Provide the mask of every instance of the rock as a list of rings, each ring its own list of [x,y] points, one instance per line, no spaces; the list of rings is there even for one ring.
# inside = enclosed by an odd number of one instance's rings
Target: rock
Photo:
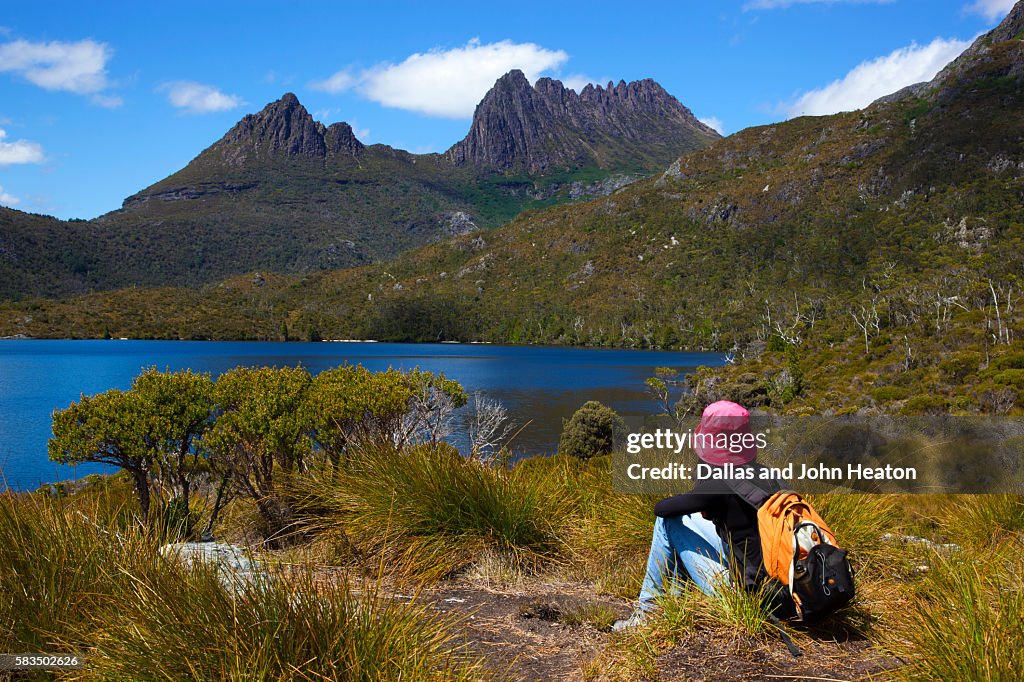
[[[881,536],[882,540],[888,542],[899,542],[922,545],[934,550],[947,553],[960,551],[959,545],[948,543],[937,543],[926,538],[910,535],[886,533]]]
[[[262,563],[252,559],[248,551],[240,546],[213,542],[183,542],[164,545],[159,550],[160,556],[167,560],[178,561],[188,568],[198,563],[215,565],[217,574],[225,588],[233,592],[252,586],[264,586],[273,581],[273,577],[265,569]]]
[[[453,211],[442,214],[439,222],[444,235],[453,237],[475,232],[478,228],[470,215],[463,211]]]
[[[981,252],[992,236],[992,229],[986,225],[984,219],[973,219],[969,222],[968,217],[964,216],[956,225],[947,220],[944,225],[946,234],[940,236],[945,236],[946,240],[954,243],[961,249],[977,252]]]
[[[676,159],[659,178],[656,182],[656,187],[662,187],[666,185],[669,180],[681,180],[687,178],[681,169],[681,163],[680,159]]]
[[[589,166],[606,166],[613,162],[634,161],[632,151],[662,148],[664,164],[683,152],[705,146],[720,137],[718,133],[698,121],[691,112],[653,80],[611,83],[605,88],[588,84],[579,94],[551,78],[540,78],[532,87],[521,70],[513,70],[501,77],[477,107],[469,134],[445,153],[454,164],[501,171],[520,170],[532,173],[543,173],[556,169]]]

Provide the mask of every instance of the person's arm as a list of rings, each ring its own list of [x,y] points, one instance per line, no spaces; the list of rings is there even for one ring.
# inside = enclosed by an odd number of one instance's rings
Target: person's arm
[[[654,513],[660,517],[666,517],[686,515],[707,510],[711,504],[711,500],[715,496],[691,492],[666,498],[655,504]]]
[[[715,500],[728,491],[717,481],[699,481],[690,492],[670,497],[662,500],[655,504],[654,513],[660,517],[666,517],[684,515],[707,511],[714,506]]]

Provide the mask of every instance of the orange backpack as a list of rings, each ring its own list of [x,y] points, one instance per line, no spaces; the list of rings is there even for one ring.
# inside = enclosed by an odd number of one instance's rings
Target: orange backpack
[[[748,482],[733,481],[733,489],[737,494],[757,509],[758,526],[764,566],[768,575],[782,583],[787,589],[796,607],[796,620],[809,620],[835,610],[849,602],[854,596],[853,572],[846,551],[839,548],[834,534],[822,518],[804,498],[792,490],[780,490],[771,494]]]

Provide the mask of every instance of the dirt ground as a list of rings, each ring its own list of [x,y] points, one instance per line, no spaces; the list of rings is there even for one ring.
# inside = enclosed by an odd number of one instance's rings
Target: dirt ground
[[[469,650],[484,655],[492,671],[508,673],[511,679],[526,681],[584,680],[584,665],[618,635],[589,623],[579,623],[571,616],[583,605],[597,603],[615,611],[620,618],[629,615],[630,605],[622,600],[597,595],[583,586],[546,583],[515,589],[497,589],[463,580],[424,590],[419,598],[440,612],[458,617]],[[759,680],[775,682],[782,680],[850,680],[883,679],[899,662],[884,655],[856,634],[825,627],[814,630],[802,629],[797,639],[803,656],[792,657],[780,638],[759,639],[700,630],[657,659],[657,677],[650,682],[665,680]],[[601,671],[591,668],[590,679],[601,679]]]

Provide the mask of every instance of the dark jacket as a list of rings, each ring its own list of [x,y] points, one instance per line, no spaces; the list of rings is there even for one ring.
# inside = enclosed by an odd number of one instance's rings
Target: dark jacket
[[[700,512],[714,524],[724,547],[728,549],[735,570],[746,588],[752,589],[769,579],[763,565],[756,509],[733,491],[729,481],[721,479],[705,479],[697,482],[691,491],[661,500],[654,507],[655,514],[660,517],[686,515]],[[783,482],[773,479],[760,479],[761,465],[754,463],[736,469],[752,470],[753,479],[745,478],[767,493],[773,493],[784,488]],[[792,608],[792,602],[787,593],[778,593],[786,588],[773,579],[778,594],[773,599],[773,610],[782,615]]]

